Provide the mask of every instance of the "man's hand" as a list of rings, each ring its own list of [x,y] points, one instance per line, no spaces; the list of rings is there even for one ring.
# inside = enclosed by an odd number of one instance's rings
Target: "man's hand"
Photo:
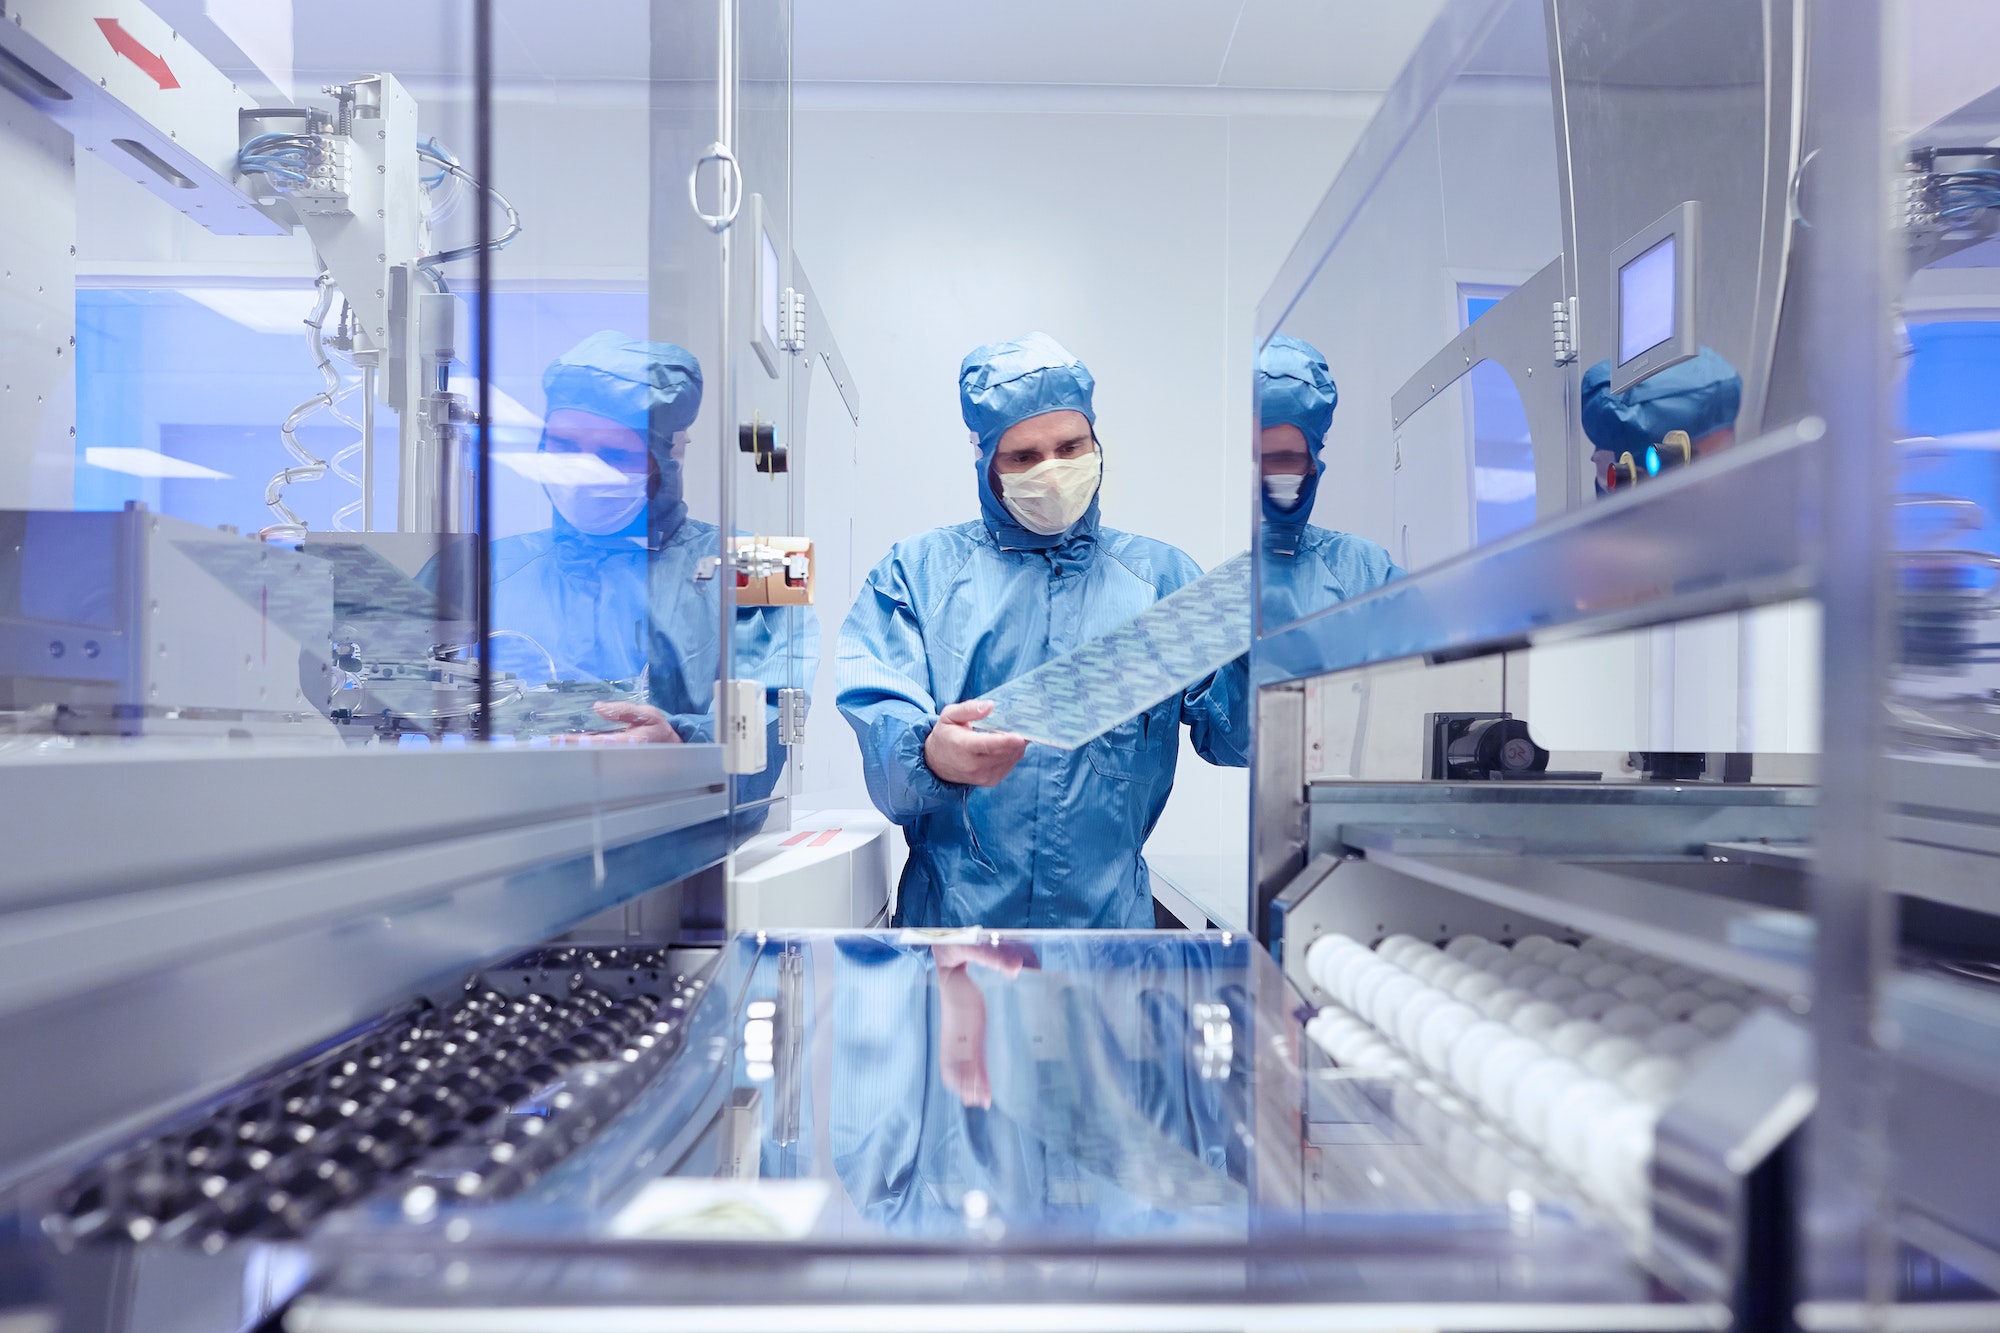
[[[593,704],[593,710],[606,720],[625,724],[625,731],[592,733],[586,738],[593,743],[651,744],[662,743],[679,743],[682,739],[662,710],[652,705],[618,701],[606,701]]]
[[[946,782],[989,788],[1004,779],[1024,755],[1028,740],[1015,734],[977,731],[968,724],[987,716],[994,710],[991,701],[969,701],[946,706],[924,745],[924,760],[934,775]]]

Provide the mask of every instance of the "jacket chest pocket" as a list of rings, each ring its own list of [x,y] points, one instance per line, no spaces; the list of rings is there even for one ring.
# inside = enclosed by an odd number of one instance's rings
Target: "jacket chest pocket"
[[[1160,765],[1158,752],[1164,740],[1172,740],[1172,734],[1165,707],[1160,706],[1129,720],[1087,744],[1085,753],[1092,770],[1103,776],[1126,780],[1145,780],[1157,775]]]

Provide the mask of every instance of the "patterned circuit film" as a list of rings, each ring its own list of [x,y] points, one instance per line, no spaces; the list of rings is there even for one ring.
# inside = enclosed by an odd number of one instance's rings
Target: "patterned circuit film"
[[[1197,682],[1249,650],[1251,619],[1251,564],[1248,552],[1222,563],[1200,579],[1172,593],[1124,625],[979,697],[993,701],[995,711],[975,725],[981,729],[1010,732],[1063,749],[1077,748]]]

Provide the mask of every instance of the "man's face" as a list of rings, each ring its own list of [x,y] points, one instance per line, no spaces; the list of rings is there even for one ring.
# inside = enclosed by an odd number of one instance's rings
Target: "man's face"
[[[589,454],[626,476],[644,478],[649,471],[649,457],[645,440],[637,431],[601,416],[581,410],[565,408],[550,413],[545,424],[542,449],[549,454]]]
[[[1269,476],[1305,476],[1313,470],[1310,453],[1303,433],[1296,425],[1281,424],[1263,428],[1260,437],[1261,474]]]
[[[549,414],[545,423],[542,445],[543,451],[554,454],[590,454],[627,477],[647,478],[650,468],[650,455],[644,438],[639,432],[612,420],[580,409],[562,408]],[[674,434],[669,456],[678,463],[684,456],[689,434],[681,431]]]
[[[997,476],[1023,473],[1050,459],[1073,459],[1087,457],[1097,450],[1089,421],[1082,413],[1072,410],[1059,410],[1038,415],[1017,423],[1004,432],[996,448],[992,470]]]

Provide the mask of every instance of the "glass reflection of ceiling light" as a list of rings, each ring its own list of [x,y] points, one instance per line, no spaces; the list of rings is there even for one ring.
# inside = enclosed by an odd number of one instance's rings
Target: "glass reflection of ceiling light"
[[[231,475],[185,460],[147,449],[131,447],[88,447],[85,452],[85,463],[103,469],[148,478],[199,479],[231,480]]]
[[[490,387],[490,409],[496,435],[503,435],[511,428],[530,429],[538,435],[544,424],[541,418],[495,384]],[[468,405],[476,405],[478,400],[478,380],[464,373],[461,368],[454,366],[449,376],[447,391],[461,396]]]
[[[1476,500],[1487,503],[1510,504],[1534,498],[1536,491],[1535,472],[1525,469],[1484,466],[1476,466],[1475,471],[1474,488]]]
[[[306,335],[305,320],[315,306],[313,292],[308,288],[189,288],[180,290],[180,294],[257,333]]]
[[[626,482],[628,477],[595,455],[583,453],[551,453],[536,451],[494,452],[492,459],[525,478],[541,484],[570,486],[591,485],[618,485]]]

